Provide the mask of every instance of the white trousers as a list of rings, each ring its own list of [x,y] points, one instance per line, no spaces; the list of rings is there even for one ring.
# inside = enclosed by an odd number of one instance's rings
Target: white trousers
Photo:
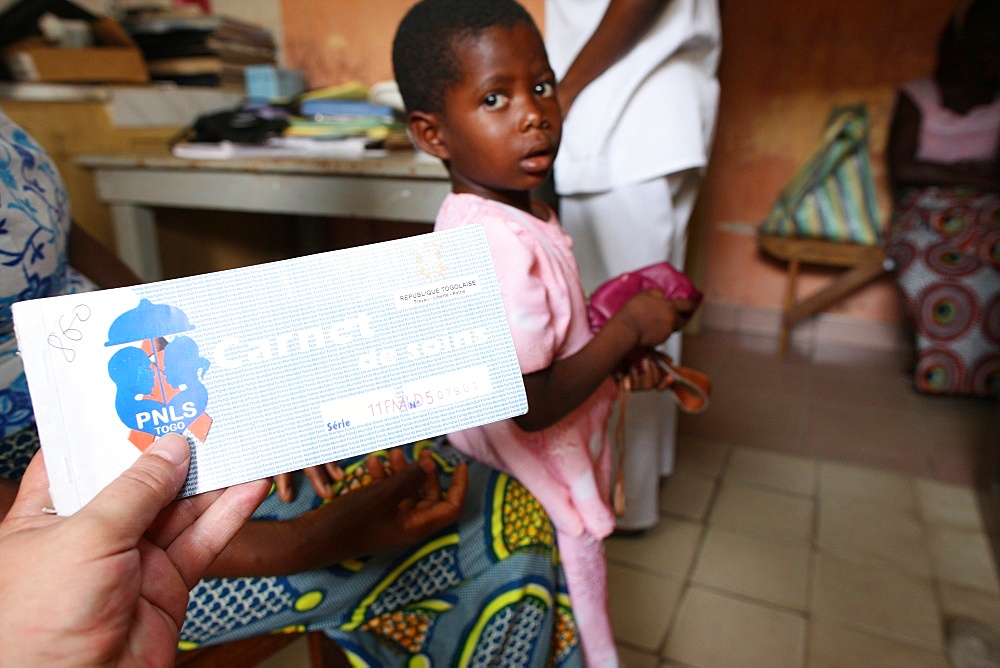
[[[683,269],[689,220],[697,197],[701,174],[700,170],[692,169],[601,193],[561,196],[559,207],[562,224],[574,240],[574,253],[580,268],[584,288],[588,295],[602,282],[616,275],[666,259],[678,269]],[[673,472],[677,414],[676,404],[663,392],[639,392],[632,395],[627,406],[625,471],[626,507],[624,515],[617,520],[619,527],[631,529],[651,529],[659,520],[659,479]],[[680,362],[681,336],[675,333],[661,348],[676,361]],[[612,430],[616,416],[612,416]]]

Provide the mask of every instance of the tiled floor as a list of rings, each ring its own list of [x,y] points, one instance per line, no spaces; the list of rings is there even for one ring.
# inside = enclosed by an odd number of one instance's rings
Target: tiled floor
[[[980,451],[999,428],[994,401],[921,396],[913,391],[898,355],[826,347],[820,352],[796,351],[783,361],[775,356],[773,340],[708,332],[686,340],[685,363],[708,372],[714,381],[713,402],[707,413],[682,418],[675,474],[664,481],[661,494],[662,524],[642,538],[615,538],[608,540],[612,612],[625,666],[640,668],[665,665],[722,666],[947,666],[946,625],[952,617],[973,617],[1000,628],[1000,586],[973,485]]]
[[[795,349],[785,361],[777,358],[773,339],[706,331],[685,341],[685,363],[708,372],[713,380],[713,402],[707,413],[682,418],[675,473],[661,487],[661,525],[640,538],[612,538],[607,542],[612,612],[624,666],[639,668],[658,666],[948,666],[946,625],[953,617],[971,617],[1000,628],[1000,585],[973,485],[982,449],[1000,430],[995,401],[921,396],[912,390],[899,355],[848,348]],[[299,643],[268,666],[306,666]]]

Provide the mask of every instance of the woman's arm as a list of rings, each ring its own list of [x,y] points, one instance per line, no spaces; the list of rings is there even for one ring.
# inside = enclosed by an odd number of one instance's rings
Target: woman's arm
[[[667,300],[659,290],[650,290],[633,297],[595,336],[588,344],[574,355],[555,362],[546,369],[523,376],[529,409],[527,414],[512,419],[524,431],[536,431],[551,426],[581,405],[636,350],[657,345],[666,339],[674,330],[679,322],[678,314],[693,311],[695,305],[687,300]]]
[[[890,180],[895,193],[907,187],[940,186],[970,186],[988,190],[1000,190],[1000,162],[947,164],[922,161],[917,158],[921,120],[921,114],[915,103],[904,93],[899,93],[893,113],[887,149],[887,161]]]
[[[558,85],[557,92],[564,118],[568,113],[575,99],[586,86],[628,53],[647,31],[671,0],[612,0],[597,28],[575,59]]]
[[[429,453],[423,453],[417,463],[406,464],[401,451],[394,450],[389,453],[393,474],[389,475],[377,458],[369,458],[368,467],[375,481],[371,484],[336,497],[324,504],[293,519],[281,521],[251,521],[244,526],[209,570],[208,577],[258,577],[286,575],[329,566],[345,560],[403,548],[413,545],[457,520],[463,507],[468,481],[467,464],[456,466],[448,491],[443,494],[438,482],[438,471]]]

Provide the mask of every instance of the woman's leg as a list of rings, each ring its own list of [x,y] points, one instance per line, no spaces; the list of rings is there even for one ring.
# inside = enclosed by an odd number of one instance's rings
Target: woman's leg
[[[556,563],[553,527],[537,502],[517,481],[470,461],[469,488],[462,517],[456,525],[403,552],[380,555],[288,577],[205,580],[194,589],[181,638],[192,646],[221,642],[281,629],[324,630],[347,654],[371,665],[399,665],[416,656],[428,657],[431,665],[481,663],[493,665],[545,666],[551,657],[555,665],[583,665],[562,571]],[[265,501],[257,515],[273,519],[303,512],[317,500],[300,476],[297,500],[291,505],[272,497]],[[405,447],[415,456],[415,450],[431,447],[446,487],[452,471],[462,455],[443,443],[424,442]]]

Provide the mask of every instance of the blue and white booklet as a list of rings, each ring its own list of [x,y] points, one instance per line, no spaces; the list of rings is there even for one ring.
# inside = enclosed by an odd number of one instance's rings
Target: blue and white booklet
[[[472,226],[266,264],[131,287],[21,302],[13,305],[15,332],[26,373],[56,510],[62,515],[75,512],[132,463],[157,436],[173,432],[185,434],[193,448],[192,464],[182,495],[190,495],[410,442],[524,414],[528,404],[483,227]]]

